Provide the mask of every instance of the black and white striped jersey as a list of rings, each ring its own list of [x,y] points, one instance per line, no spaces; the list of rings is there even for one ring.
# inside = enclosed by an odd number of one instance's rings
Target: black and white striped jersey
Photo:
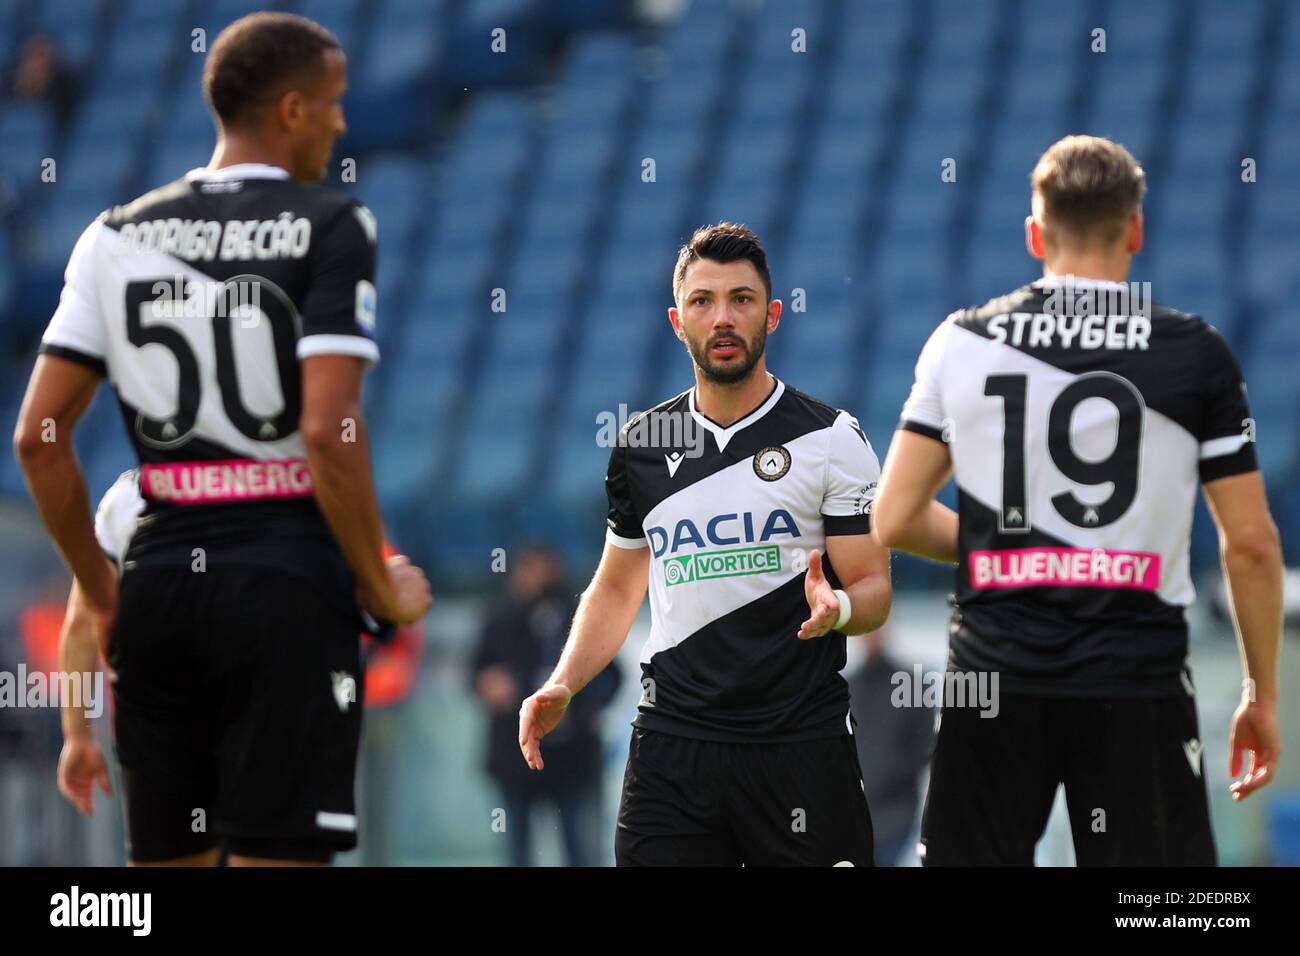
[[[819,639],[798,641],[797,630],[810,612],[803,592],[808,552],[824,548],[827,535],[867,534],[879,473],[878,461],[854,417],[774,380],[771,395],[750,414],[723,428],[696,410],[693,388],[628,421],[612,451],[606,482],[609,505],[607,542],[622,548],[649,548],[651,631],[640,657],[644,686],[635,726],[709,740],[800,740],[848,733],[848,690],[839,673],[845,663],[845,635],[834,631]],[[840,586],[828,561],[825,571],[834,588]]]
[[[71,254],[60,304],[43,337],[41,352],[77,361],[104,374],[112,384],[140,463],[139,486],[146,503],[126,564],[191,564],[200,548],[206,563],[269,564],[305,574],[326,574],[343,586],[347,567],[316,505],[299,426],[301,396],[300,361],[313,355],[338,354],[378,360],[374,339],[376,224],[369,211],[346,196],[294,181],[279,167],[248,164],[199,170],[100,215],[83,233]]]
[[[1067,277],[1042,280],[981,306],[952,313],[932,335],[921,354],[899,427],[948,442],[958,489],[960,540],[950,657],[952,669],[999,672],[1004,689],[1063,694],[1166,694],[1180,691],[1188,642],[1183,608],[1195,598],[1189,574],[1189,537],[1200,483],[1256,469],[1252,428],[1241,373],[1226,343],[1203,319],[1154,304],[1141,287]]]

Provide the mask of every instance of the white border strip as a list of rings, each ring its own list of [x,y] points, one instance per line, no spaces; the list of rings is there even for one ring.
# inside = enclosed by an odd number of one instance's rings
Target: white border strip
[[[619,535],[607,527],[606,542],[614,546],[626,550],[634,550],[647,547],[649,542],[645,537],[639,538],[630,538]]]

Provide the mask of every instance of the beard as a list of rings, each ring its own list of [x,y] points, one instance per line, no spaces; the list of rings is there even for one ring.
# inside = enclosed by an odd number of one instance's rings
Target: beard
[[[718,384],[731,384],[747,379],[764,353],[767,334],[765,323],[748,342],[737,333],[719,333],[712,336],[702,345],[687,335],[686,340],[688,351],[696,365],[705,377]],[[709,349],[719,341],[735,342],[741,353],[740,360],[725,365],[711,361]]]

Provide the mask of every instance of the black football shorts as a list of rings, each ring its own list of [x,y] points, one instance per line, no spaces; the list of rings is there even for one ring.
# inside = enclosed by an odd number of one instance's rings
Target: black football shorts
[[[615,853],[618,866],[873,866],[873,836],[854,739],[849,735],[786,743],[713,742],[634,728],[617,819]]]
[[[263,567],[222,567],[195,572],[185,568],[128,568],[121,580],[119,607],[111,637],[109,659],[115,695],[115,746],[121,764],[130,859],[137,862],[166,861],[220,847],[230,854],[273,859],[322,861],[357,844],[354,781],[363,706],[358,613],[348,600],[327,601],[308,579]]]
[[[1215,866],[1216,860],[1194,698],[1190,695],[1153,698],[1114,698],[1057,697],[1002,693],[995,717],[983,717],[977,707],[945,707],[936,740],[922,829],[923,859],[926,866],[1031,866],[1060,783],[1064,785],[1077,863],[1081,866]]]

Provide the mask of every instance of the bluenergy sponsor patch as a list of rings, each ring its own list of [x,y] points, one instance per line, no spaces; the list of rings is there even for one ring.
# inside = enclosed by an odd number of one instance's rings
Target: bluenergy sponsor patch
[[[1161,560],[1157,553],[1120,551],[1099,548],[1091,549],[1032,547],[1028,548],[971,551],[968,558],[972,587],[978,589],[1036,586],[1087,587],[1144,590],[1155,590],[1159,587]]]

